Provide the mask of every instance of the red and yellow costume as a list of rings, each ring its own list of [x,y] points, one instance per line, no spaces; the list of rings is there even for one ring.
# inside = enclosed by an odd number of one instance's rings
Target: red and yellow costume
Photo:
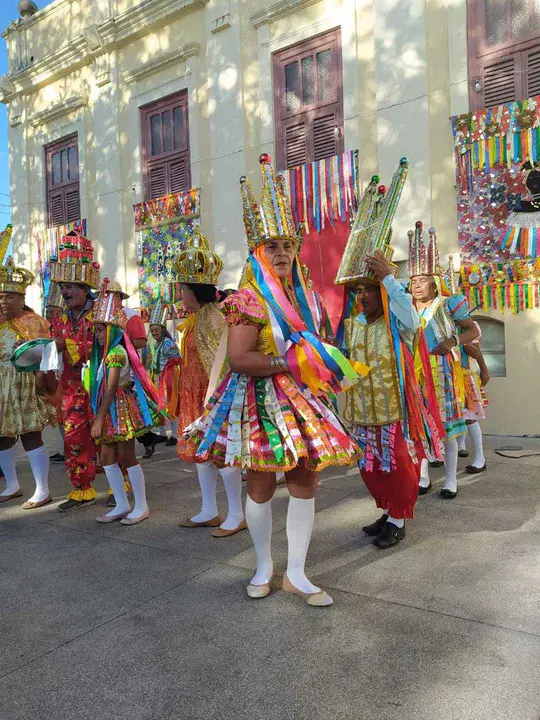
[[[97,455],[96,446],[90,435],[92,418],[89,396],[83,386],[81,374],[83,364],[90,360],[94,336],[93,331],[92,314],[93,300],[89,294],[84,310],[76,316],[69,310],[54,320],[50,336],[65,340],[66,348],[62,354],[64,366],[60,376],[60,388],[62,395],[62,412],[65,435],[65,445],[66,467],[74,489],[67,498],[79,501],[92,500],[96,495],[91,483],[95,480]],[[74,232],[64,237],[60,248],[59,259],[51,258],[51,281],[59,283],[75,283],[89,288],[96,287],[99,281],[99,266],[93,262],[93,249],[91,244],[86,238]]]

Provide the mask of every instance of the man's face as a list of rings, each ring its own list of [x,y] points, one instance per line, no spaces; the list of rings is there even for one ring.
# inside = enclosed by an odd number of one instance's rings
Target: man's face
[[[76,310],[84,308],[88,294],[88,290],[87,286],[73,283],[60,283],[60,292],[67,308]]]
[[[162,326],[158,325],[151,325],[150,328],[150,332],[154,340],[158,342],[160,341],[162,336],[163,330]]]
[[[23,311],[24,307],[24,301],[25,297],[23,294],[10,292],[0,292],[0,314],[7,320],[9,320],[20,315]]]
[[[432,276],[420,275],[411,278],[411,292],[413,299],[424,302],[434,299],[437,293],[436,286]]]
[[[358,297],[366,317],[371,317],[381,314],[383,311],[382,297],[379,285],[365,284],[358,287]]]

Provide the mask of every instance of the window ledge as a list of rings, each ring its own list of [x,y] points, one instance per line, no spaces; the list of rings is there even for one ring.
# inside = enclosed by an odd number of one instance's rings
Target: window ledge
[[[77,110],[88,105],[88,95],[76,95],[68,98],[64,101],[60,103],[56,103],[45,109],[36,113],[30,117],[30,124],[34,127],[38,127]]]

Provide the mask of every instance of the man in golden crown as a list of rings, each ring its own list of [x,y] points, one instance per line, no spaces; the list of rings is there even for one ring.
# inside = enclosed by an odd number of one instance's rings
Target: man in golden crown
[[[320,340],[310,305],[297,253],[299,240],[282,177],[275,174],[268,155],[261,155],[260,160],[263,182],[262,200],[257,204],[246,177],[240,179],[244,208],[244,217],[250,255],[242,289],[221,303],[228,326],[227,352],[230,370],[213,390],[201,417],[193,423],[186,434],[195,459],[247,470],[246,517],[257,555],[257,569],[247,588],[249,598],[264,598],[270,594],[273,575],[271,548],[272,524],[272,500],[276,486],[276,473],[284,471],[290,495],[287,518],[288,562],[283,584],[283,591],[300,596],[311,606],[330,606],[334,600],[306,577],[305,564],[313,528],[318,471],[330,465],[348,465],[358,457],[358,446],[341,425],[327,394],[341,390],[347,380],[357,379],[354,369],[338,350]]]
[[[405,538],[405,520],[413,518],[417,499],[421,460],[425,457],[442,457],[443,448],[441,438],[444,434],[435,401],[425,403],[413,369],[422,361],[419,351],[422,345],[419,317],[405,288],[395,277],[397,266],[389,261],[393,251],[389,245],[392,222],[407,174],[408,162],[403,158],[388,191],[382,186],[376,187],[378,177],[374,176],[362,197],[335,282],[348,286],[344,330],[339,334],[349,357],[368,366],[370,370],[345,396],[344,418],[364,453],[359,465],[363,480],[383,514],[377,521],[364,527],[363,531],[373,538],[373,544],[382,550],[393,547]],[[355,311],[353,299],[360,305],[360,312]]]
[[[60,386],[62,394],[62,414],[64,423],[66,466],[73,489],[65,501],[58,506],[58,512],[68,512],[95,503],[96,493],[92,486],[96,473],[96,446],[91,436],[92,416],[89,397],[83,385],[81,374],[83,364],[90,359],[94,335],[92,319],[93,297],[91,290],[99,285],[99,265],[93,261],[93,248],[91,242],[83,236],[74,231],[64,237],[59,249],[59,256],[51,258],[50,267],[51,281],[59,285],[65,308],[64,313],[54,321],[50,334],[63,358],[63,369],[60,376]]]
[[[26,510],[31,510],[52,502],[48,486],[49,460],[42,438],[42,431],[46,425],[56,425],[56,413],[53,405],[36,393],[36,372],[19,371],[11,361],[14,350],[22,343],[47,338],[50,324],[25,306],[25,290],[33,281],[33,274],[24,268],[16,267],[11,257],[6,264],[0,267],[0,466],[6,479],[6,487],[0,494],[0,503],[22,496],[15,465],[15,444],[19,436],[27,454],[36,484],[35,493],[21,506]]]
[[[182,286],[182,303],[189,316],[177,327],[182,334],[178,403],[178,426],[179,434],[202,414],[212,369],[221,338],[226,329],[226,324],[217,301],[217,282],[224,265],[218,255],[210,250],[208,239],[196,231],[176,260],[177,280]],[[212,535],[219,538],[228,537],[246,528],[241,497],[241,474],[238,468],[223,467],[219,469],[214,462],[200,462],[196,464],[202,502],[200,511],[194,516],[181,522],[181,526],[190,528],[213,527]],[[228,514],[224,521],[219,515],[216,500],[217,475],[220,475],[226,490],[228,505]],[[177,448],[179,458],[187,462],[195,462],[193,449],[180,438]]]
[[[454,499],[458,493],[457,476],[458,450],[457,438],[466,433],[465,394],[465,382],[462,363],[461,347],[469,345],[477,338],[478,332],[470,316],[467,301],[463,295],[452,295],[442,278],[435,228],[429,228],[429,241],[427,246],[422,242],[423,222],[417,221],[414,232],[409,230],[409,265],[411,293],[422,322],[429,351],[432,374],[441,417],[446,431],[445,444],[445,479],[440,494],[443,499]],[[419,493],[424,494],[431,488],[427,459],[422,464]]]

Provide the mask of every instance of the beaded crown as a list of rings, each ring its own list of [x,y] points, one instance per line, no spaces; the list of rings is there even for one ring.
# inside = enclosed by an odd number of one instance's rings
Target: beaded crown
[[[156,299],[151,311],[149,322],[150,325],[159,325],[166,328],[166,324],[168,316],[168,308],[160,299]]]
[[[11,238],[13,228],[11,224],[8,224],[3,232],[0,232],[0,266],[3,262],[8,249]]]
[[[420,220],[415,223],[415,231],[408,230],[409,246],[409,274],[411,278],[420,275],[442,275],[442,270],[439,260],[439,254],[436,233],[434,226],[428,229],[429,239],[427,245],[423,242],[423,224]]]
[[[24,268],[15,266],[15,264],[12,257],[9,257],[4,265],[0,265],[0,292],[25,294],[27,288],[32,282],[34,278],[33,273]]]
[[[262,176],[262,188],[261,199],[259,204],[255,199],[250,183],[246,176],[240,177],[240,183],[243,206],[243,215],[249,251],[253,252],[256,247],[272,239],[290,239],[296,242],[300,247],[302,236],[302,227],[296,228],[283,176],[276,173],[271,164],[271,157],[265,153],[259,157]]]
[[[101,323],[125,327],[126,323],[126,317],[122,307],[122,299],[119,293],[109,291],[109,279],[105,278],[102,284],[98,298],[94,303],[92,316],[94,324]]]
[[[64,236],[60,245],[58,257],[54,256],[50,258],[50,273],[52,282],[82,284],[95,289],[99,286],[99,264],[93,261],[94,250],[91,242],[77,231],[72,231]]]
[[[220,274],[223,268],[223,263],[220,257],[210,249],[209,240],[197,230],[193,236],[187,241],[185,250],[181,251],[175,262],[175,267],[177,275],[176,281],[180,283],[192,283],[213,285],[217,285]]]
[[[371,256],[379,249],[390,261],[394,251],[390,244],[392,232],[392,224],[408,173],[408,158],[402,158],[388,190],[385,185],[378,185],[380,176],[373,176],[359,202],[357,211],[335,281],[336,284],[350,284],[369,282],[375,284],[379,282],[369,267],[368,263]],[[398,267],[392,263],[393,274],[397,274]]]

